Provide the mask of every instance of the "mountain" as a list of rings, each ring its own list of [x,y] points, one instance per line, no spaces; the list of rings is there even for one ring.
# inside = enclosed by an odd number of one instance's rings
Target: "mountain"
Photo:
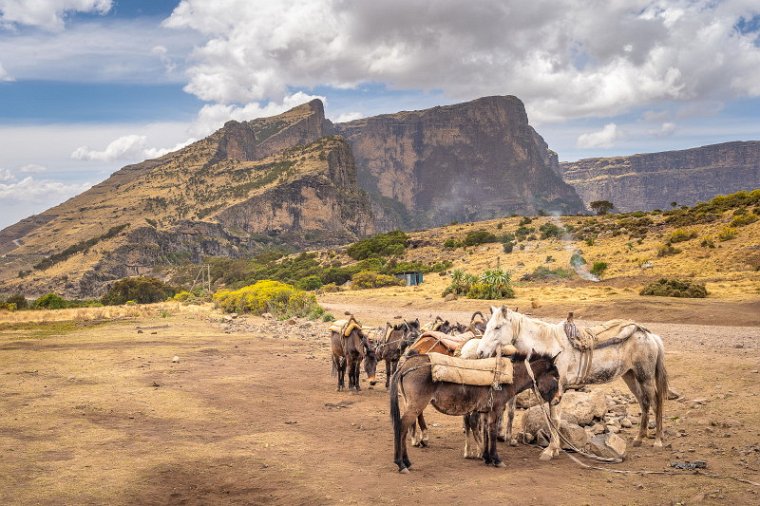
[[[700,201],[706,201],[717,195],[729,194],[741,190],[750,190],[760,187],[760,141],[722,143],[684,150],[606,158],[593,158],[561,163],[560,168],[564,180],[575,188],[586,204],[596,200],[609,200],[622,212],[670,208],[672,201],[682,205],[692,205]]]
[[[325,118],[322,102],[315,100],[274,117],[242,122],[230,121],[209,137],[163,157],[124,167],[102,183],[60,205],[0,231],[0,291],[20,290],[29,295],[53,291],[76,297],[100,295],[111,281],[130,275],[159,275],[176,263],[199,262],[206,256],[247,256],[274,242],[301,248],[346,243],[379,230],[423,228],[458,221],[471,221],[522,213],[582,211],[584,205],[571,186],[561,180],[556,156],[528,122],[523,103],[513,96],[481,98],[467,103],[375,117],[334,125]]]
[[[456,221],[472,221],[504,216],[514,213],[534,214],[541,210],[549,212],[572,213],[584,210],[583,204],[573,189],[561,179],[556,155],[530,125],[522,102],[514,96],[495,96],[480,98],[470,102],[416,111],[377,116],[335,125],[335,130],[349,141],[356,160],[359,182],[370,195],[378,224],[382,228],[422,228],[441,225]]]
[[[73,296],[91,296],[102,292],[108,282],[128,275],[155,274],[156,267],[189,260],[196,262],[209,255],[238,256],[249,254],[274,241],[303,246],[347,242],[375,231],[369,200],[358,186],[352,152],[343,138],[333,135],[332,125],[325,119],[321,101],[313,101],[275,117],[243,122],[229,122],[209,137],[163,157],[124,167],[100,184],[58,206],[0,231],[0,283],[5,291],[22,290],[26,293],[55,291]]]

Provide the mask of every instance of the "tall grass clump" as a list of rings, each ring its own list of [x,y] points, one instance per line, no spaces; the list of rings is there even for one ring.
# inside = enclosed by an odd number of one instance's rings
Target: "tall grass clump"
[[[662,278],[657,281],[649,284],[641,290],[640,295],[645,296],[660,296],[689,298],[705,298],[708,294],[704,284],[700,283],[673,279]]]
[[[511,278],[509,273],[500,269],[496,269],[488,270],[478,276],[466,273],[459,269],[452,271],[451,278],[451,283],[444,291],[443,296],[450,294],[462,295],[468,298],[477,299],[495,300],[509,298],[514,298],[515,294],[511,284]]]

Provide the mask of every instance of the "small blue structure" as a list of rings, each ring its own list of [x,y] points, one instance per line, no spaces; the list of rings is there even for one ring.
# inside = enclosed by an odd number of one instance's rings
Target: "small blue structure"
[[[396,274],[396,277],[400,278],[405,280],[407,286],[417,286],[423,282],[423,273],[418,271],[412,271],[410,272],[405,272]]]

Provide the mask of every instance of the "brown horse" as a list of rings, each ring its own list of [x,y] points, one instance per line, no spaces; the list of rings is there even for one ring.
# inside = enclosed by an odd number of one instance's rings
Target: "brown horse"
[[[430,353],[439,353],[451,356],[461,347],[465,340],[457,337],[445,334],[441,331],[426,331],[413,343],[409,346],[404,354],[404,357],[412,356],[417,354],[422,355]],[[419,413],[417,423],[419,426],[419,433],[417,430],[417,425],[412,426],[412,442],[413,446],[426,447],[428,442],[427,426],[423,413]]]
[[[371,387],[376,384],[375,374],[376,372],[377,358],[374,351],[375,345],[364,334],[360,328],[356,327],[352,329],[347,337],[342,336],[340,332],[331,331],[332,361],[333,374],[337,372],[338,380],[337,390],[341,392],[344,388],[345,373],[348,368],[349,382],[349,389],[353,388],[357,391],[361,390],[359,378],[361,361],[365,362],[365,370]]]
[[[501,390],[495,390],[490,386],[475,386],[433,381],[429,356],[423,355],[412,355],[400,366],[392,380],[390,392],[390,407],[394,433],[394,461],[402,473],[407,473],[412,464],[408,456],[406,442],[407,434],[417,418],[430,402],[439,412],[450,415],[467,415],[473,412],[486,413],[483,436],[484,444],[483,457],[485,464],[497,467],[504,467],[496,448],[498,417],[504,410],[506,403],[518,393],[534,385],[528,367],[532,370],[538,391],[543,399],[553,405],[560,401],[559,372],[554,364],[555,357],[535,354],[530,357],[527,367],[524,355],[513,355],[513,383],[501,385]],[[404,397],[405,405],[403,416],[400,409],[399,394]]]
[[[384,337],[378,344],[376,348],[377,360],[385,360],[386,381],[385,385],[388,389],[390,379],[397,367],[400,358],[406,347],[418,337],[419,333],[419,319],[412,322],[404,322],[396,324],[392,324],[387,321]]]

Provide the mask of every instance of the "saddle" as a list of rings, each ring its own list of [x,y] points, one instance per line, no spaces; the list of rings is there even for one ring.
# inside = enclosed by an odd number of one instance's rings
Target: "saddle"
[[[349,319],[345,320],[335,320],[329,328],[329,331],[337,333],[346,339],[354,329],[362,330],[362,325],[357,321],[353,315]]]
[[[438,331],[438,330],[445,321],[439,316],[437,316],[435,321],[424,324],[421,329],[425,332],[432,331]]]
[[[573,319],[573,315],[571,312],[564,324],[564,330],[566,335],[573,346],[580,351],[585,351],[602,346],[625,341],[638,329],[644,329],[631,320],[615,319],[599,324],[578,329]]]
[[[445,347],[452,352],[454,352],[461,348],[466,342],[475,337],[472,332],[468,332],[458,335],[451,335],[436,331],[426,331],[421,335],[419,339],[423,339],[425,337],[430,337],[441,343]]]
[[[438,353],[428,354],[431,365],[432,378],[434,382],[445,382],[465,385],[484,386],[490,386],[494,384],[511,384],[513,380],[513,364],[509,358],[493,358],[474,360],[457,358]]]

